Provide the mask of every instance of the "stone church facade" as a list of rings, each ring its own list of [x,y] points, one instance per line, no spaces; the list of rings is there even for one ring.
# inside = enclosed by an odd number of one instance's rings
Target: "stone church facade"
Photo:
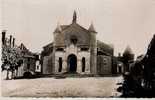
[[[74,12],[72,22],[70,25],[58,25],[53,33],[54,37],[54,41],[43,47],[43,50],[41,54],[42,68],[42,74],[58,74],[69,73],[88,74],[111,74],[112,72],[112,63],[113,51],[113,47],[102,42],[97,40],[96,37],[97,33],[92,23],[88,29],[87,29],[81,26],[77,23],[77,17],[76,12]]]

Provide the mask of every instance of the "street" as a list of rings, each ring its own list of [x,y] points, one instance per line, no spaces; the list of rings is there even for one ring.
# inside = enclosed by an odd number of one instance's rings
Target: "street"
[[[117,92],[116,89],[118,86],[115,84],[122,81],[122,77],[120,76],[118,77],[95,77],[77,78],[72,78],[56,79],[52,77],[46,78],[28,79],[7,80],[2,80],[2,96],[17,97],[114,97],[112,96],[116,97],[120,95],[121,94]]]

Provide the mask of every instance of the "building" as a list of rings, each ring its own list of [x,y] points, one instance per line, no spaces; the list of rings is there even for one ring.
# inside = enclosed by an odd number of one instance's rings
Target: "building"
[[[70,25],[58,25],[53,33],[54,37],[54,41],[43,47],[43,50],[41,54],[42,63],[42,74],[58,74],[69,73],[88,74],[95,74],[93,75],[100,74],[112,74],[112,66],[113,62],[112,60],[114,51],[113,46],[104,43],[96,39],[97,32],[96,31],[92,23],[88,29],[87,29],[81,26],[77,23],[77,15],[75,11],[74,12],[72,22]]]
[[[36,67],[36,63],[37,59],[36,56],[38,56],[34,53],[33,53],[27,49],[25,45],[22,43],[21,43],[19,47],[18,47],[20,51],[19,51],[21,55],[21,59],[23,63],[21,65],[18,69],[18,75],[16,76],[23,76],[27,73],[31,73],[29,74],[33,75],[35,74]]]

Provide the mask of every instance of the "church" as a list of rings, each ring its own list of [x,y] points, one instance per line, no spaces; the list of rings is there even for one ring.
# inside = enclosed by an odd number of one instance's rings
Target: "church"
[[[103,42],[96,39],[97,32],[94,27],[92,23],[87,30],[86,28],[85,28],[81,26],[77,23],[77,16],[76,11],[74,11],[73,16],[73,18],[71,24],[67,25],[57,25],[57,26],[53,33],[54,40],[50,43],[43,47],[43,50],[41,54],[41,70],[42,74],[62,74],[66,73],[83,74],[99,75],[103,75],[112,74],[113,64],[113,54],[114,50],[113,46],[107,44]]]

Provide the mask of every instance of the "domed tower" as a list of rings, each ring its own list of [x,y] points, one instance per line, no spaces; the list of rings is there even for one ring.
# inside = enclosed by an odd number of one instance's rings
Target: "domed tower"
[[[90,37],[90,54],[91,52],[90,59],[90,69],[92,73],[93,71],[93,74],[97,74],[97,44],[96,35],[97,33],[94,27],[93,23],[92,22],[88,30],[89,31],[91,36]]]
[[[124,71],[129,71],[130,70],[129,66],[130,62],[134,61],[134,55],[130,47],[131,46],[127,46],[123,54],[123,62],[125,66],[124,67]]]

